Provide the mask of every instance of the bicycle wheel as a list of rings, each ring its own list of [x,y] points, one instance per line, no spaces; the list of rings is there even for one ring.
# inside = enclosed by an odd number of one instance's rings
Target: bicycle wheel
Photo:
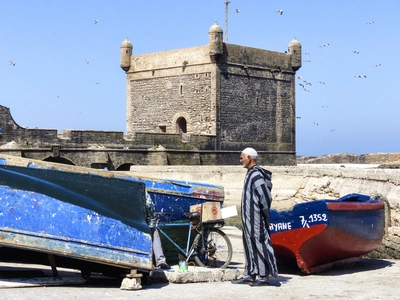
[[[226,268],[231,261],[233,252],[232,245],[227,235],[222,231],[217,228],[212,228],[208,229],[205,229],[204,242],[204,248],[203,250],[202,235],[199,233],[195,238],[193,244],[196,245],[196,252],[194,255],[195,262],[200,266],[214,268]]]

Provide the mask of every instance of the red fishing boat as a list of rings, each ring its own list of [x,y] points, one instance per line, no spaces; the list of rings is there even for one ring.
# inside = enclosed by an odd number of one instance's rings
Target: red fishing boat
[[[346,264],[361,260],[362,256],[378,248],[381,244],[384,235],[385,223],[384,203],[378,197],[373,199],[369,196],[358,194],[349,194],[337,200],[318,200],[296,204],[292,210],[283,211],[271,210],[270,226],[271,238],[277,259],[286,263],[296,263],[303,273],[308,274],[320,272],[339,264]]]

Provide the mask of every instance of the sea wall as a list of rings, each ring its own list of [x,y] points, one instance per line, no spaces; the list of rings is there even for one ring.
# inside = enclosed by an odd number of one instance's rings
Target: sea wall
[[[387,228],[382,247],[372,255],[384,258],[400,258],[400,171],[395,169],[379,169],[374,165],[356,165],[352,164],[344,165],[318,165],[303,165],[282,167],[264,166],[273,173],[273,195],[274,199],[272,207],[278,209],[287,209],[300,202],[322,199],[335,199],[350,193],[358,193],[381,196],[385,201],[387,209]],[[243,181],[246,170],[240,166],[136,166],[131,166],[131,171],[137,175],[211,183],[223,186],[225,190],[225,206],[236,205],[239,210]]]

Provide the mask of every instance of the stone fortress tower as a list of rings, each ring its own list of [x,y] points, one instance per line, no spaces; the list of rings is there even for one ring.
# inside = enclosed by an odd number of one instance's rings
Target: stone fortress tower
[[[221,151],[227,153],[234,152],[234,163],[238,162],[237,152],[248,146],[253,147],[262,153],[266,163],[277,164],[295,164],[296,157],[295,138],[295,73],[301,66],[301,44],[294,38],[289,44],[287,52],[283,53],[237,45],[223,42],[223,29],[216,23],[209,28],[209,45],[138,55],[133,54],[133,46],[127,38],[121,45],[120,66],[127,73],[126,130],[127,138],[138,142],[146,136],[147,144],[149,139],[164,140],[170,135],[179,135],[181,143],[191,144],[193,149]],[[195,137],[207,138],[199,144],[193,143]]]

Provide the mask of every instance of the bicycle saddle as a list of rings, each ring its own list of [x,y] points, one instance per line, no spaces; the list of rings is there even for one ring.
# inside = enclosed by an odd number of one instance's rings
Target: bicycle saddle
[[[197,225],[200,221],[201,214],[199,213],[201,212],[194,211],[196,212],[184,213],[184,215],[185,217],[190,220],[193,225]]]

